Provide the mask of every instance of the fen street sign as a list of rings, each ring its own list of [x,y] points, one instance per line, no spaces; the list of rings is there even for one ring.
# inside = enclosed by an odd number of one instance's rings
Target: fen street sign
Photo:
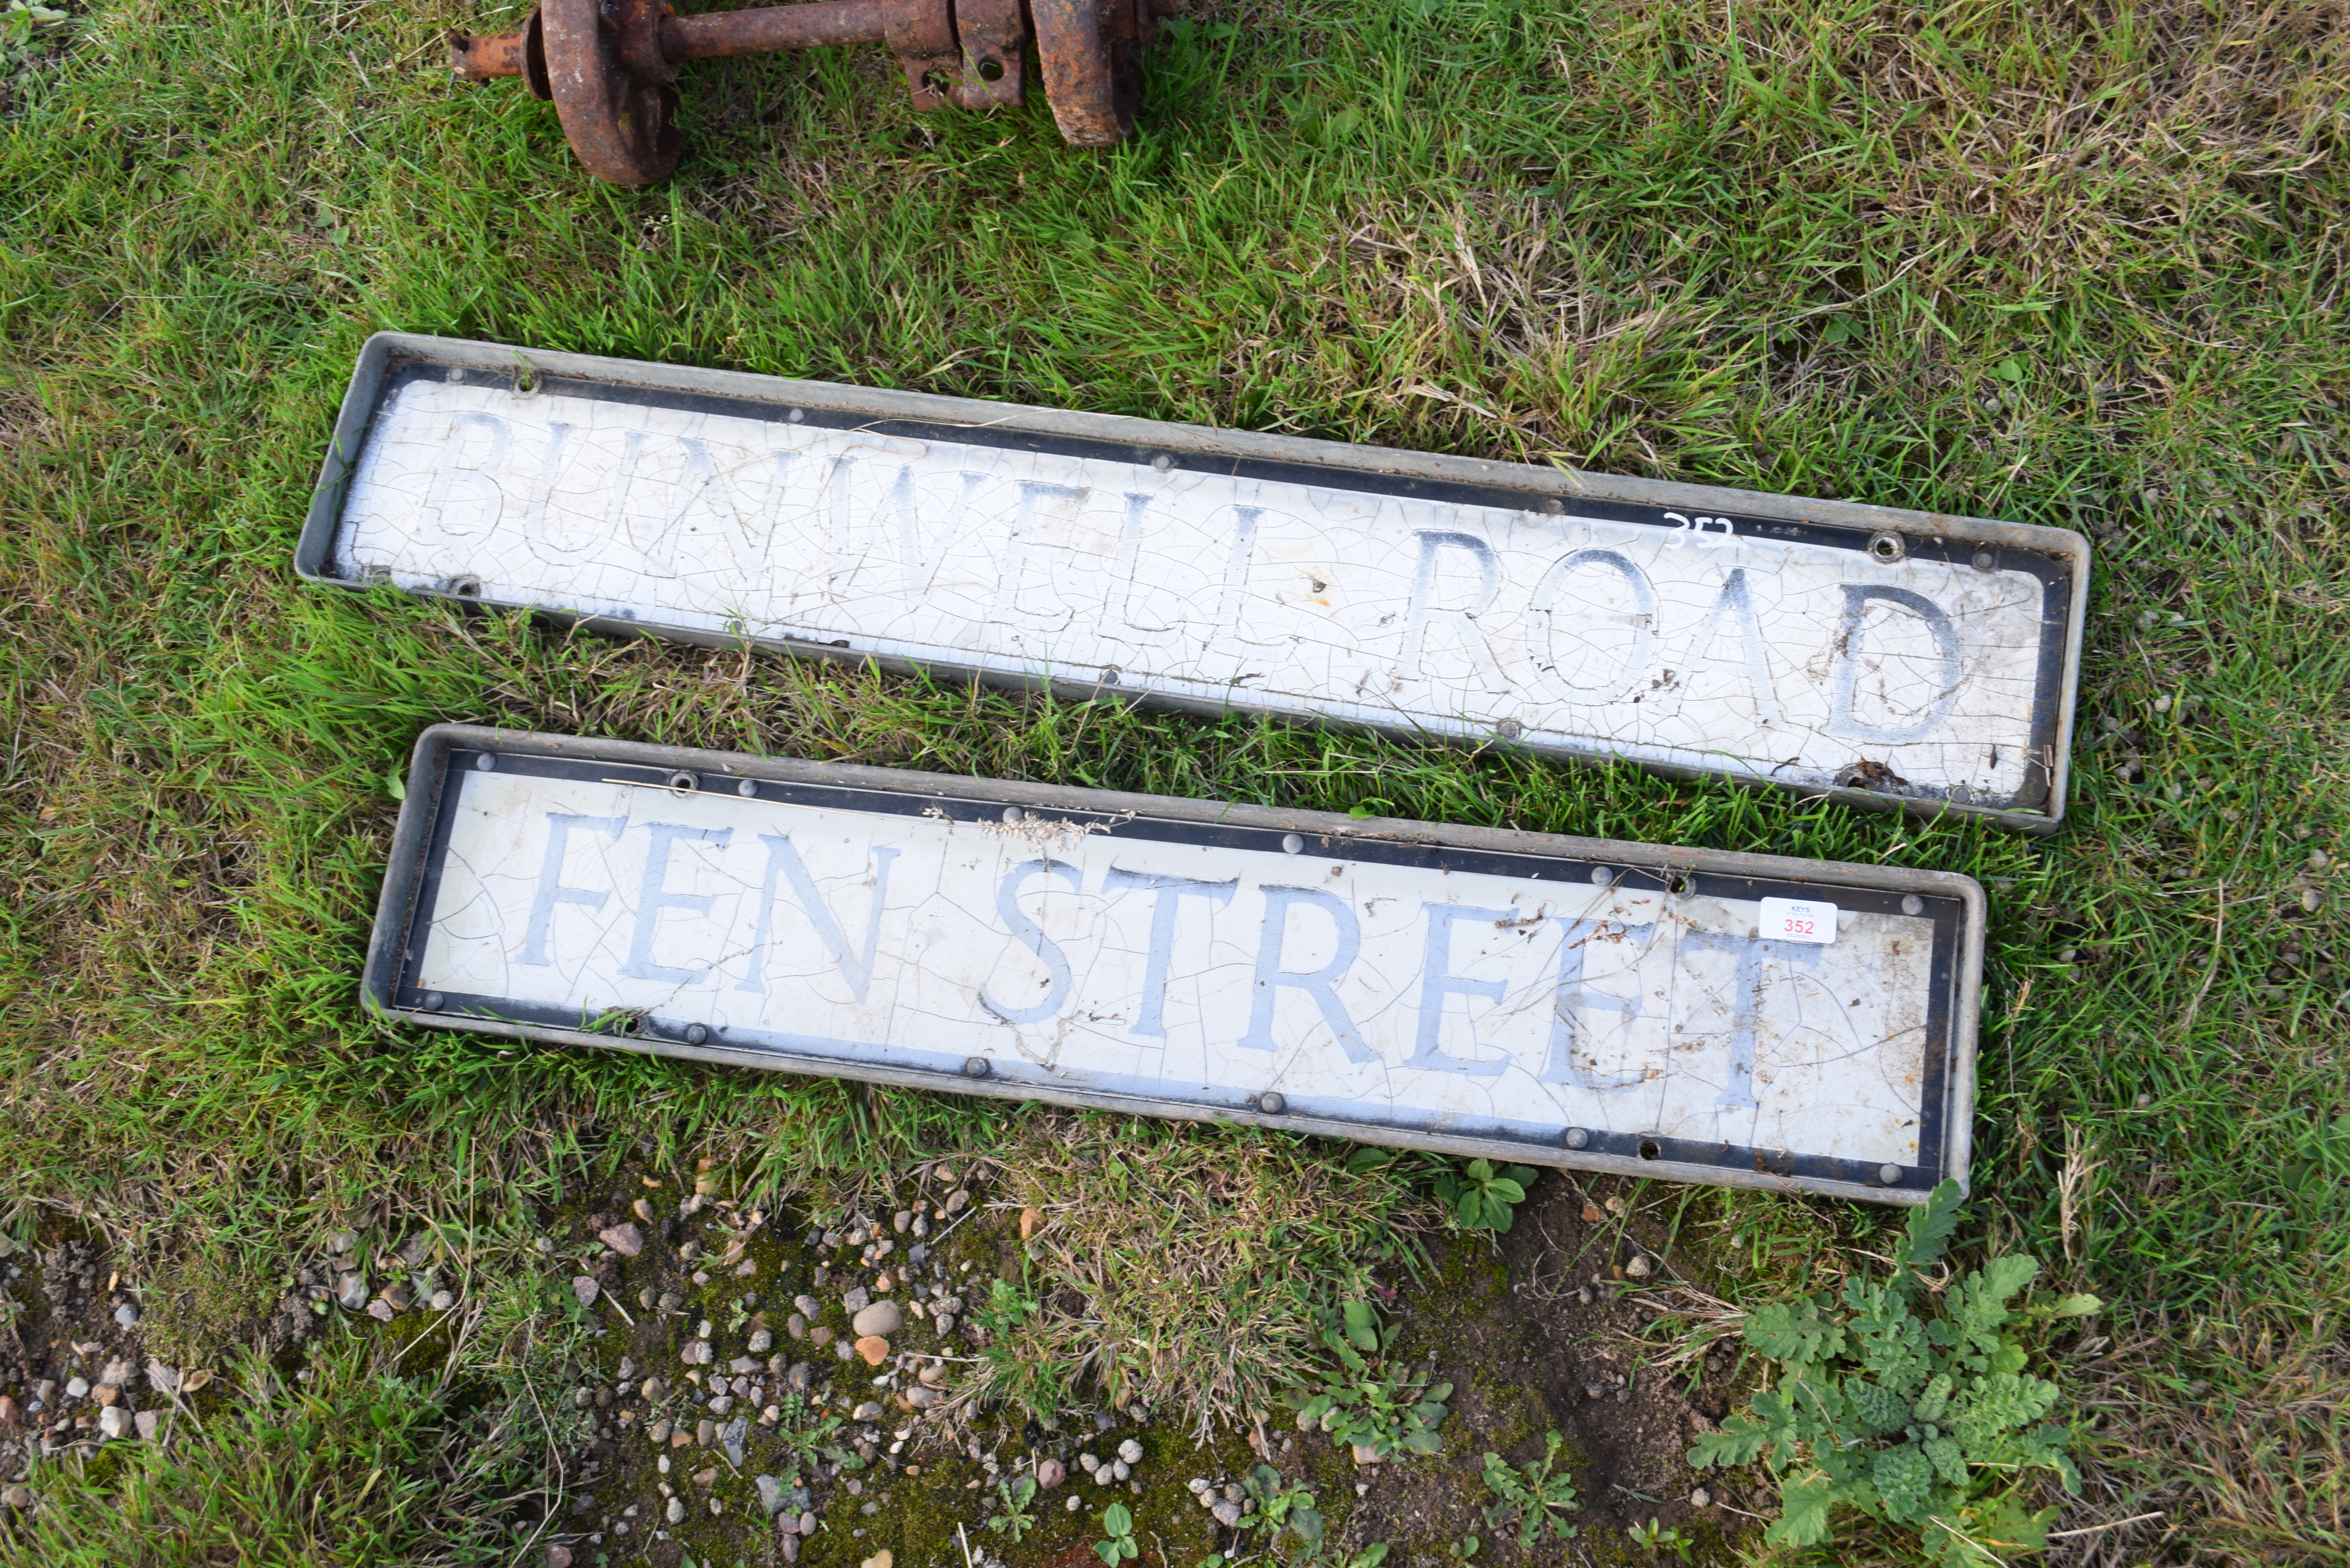
[[[419,740],[364,977],[371,1007],[431,1025],[961,1092],[1198,1119],[1243,1120],[1377,1144],[1906,1204],[1967,1170],[1984,898],[1967,877],[793,762],[516,732],[441,725]]]

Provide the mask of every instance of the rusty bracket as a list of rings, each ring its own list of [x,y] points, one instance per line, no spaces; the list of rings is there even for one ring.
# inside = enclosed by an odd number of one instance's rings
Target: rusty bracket
[[[898,57],[916,111],[928,112],[948,102],[969,110],[1023,103],[1025,52],[1033,36],[1047,102],[1066,141],[1083,147],[1114,146],[1131,132],[1141,89],[1141,62],[1165,0],[837,0],[681,16],[661,0],[544,0],[516,33],[450,36],[452,64],[457,78],[473,83],[518,76],[534,97],[554,100],[568,142],[589,172],[617,184],[639,187],[667,176],[681,154],[671,82],[685,61],[847,44],[883,43]]]

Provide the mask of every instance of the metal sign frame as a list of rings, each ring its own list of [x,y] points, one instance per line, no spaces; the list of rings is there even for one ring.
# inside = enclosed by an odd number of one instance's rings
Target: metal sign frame
[[[1773,1190],[1803,1190],[1879,1203],[1919,1204],[1939,1179],[1968,1180],[1985,902],[1980,885],[1963,875],[1262,807],[807,762],[459,725],[435,725],[418,739],[362,976],[363,1002],[372,1012],[421,1025],[995,1097],[1201,1121],[1240,1122],[1367,1143],[1545,1165]],[[739,1045],[655,1012],[593,1021],[493,995],[430,994],[417,986],[411,966],[423,961],[452,824],[468,779],[492,773],[827,806],[878,819],[915,816],[978,825],[1008,820],[1006,811],[1057,814],[1121,843],[1163,842],[1297,855],[1303,846],[1347,861],[1536,878],[1538,888],[1612,883],[1627,893],[1744,898],[1789,896],[1930,919],[1934,933],[1918,1116],[1920,1164],[1907,1168],[1617,1130],[1563,1128],[1545,1137],[1433,1130],[1284,1109],[1278,1096],[1191,1099],[1095,1091],[1012,1073],[867,1060],[778,1044]]]
[[[505,389],[527,397],[551,387],[605,402],[853,431],[876,440],[951,441],[1337,491],[1351,496],[1617,527],[1698,529],[1674,540],[1705,543],[1710,527],[1794,547],[1854,552],[1853,561],[1946,566],[1955,582],[1973,571],[2025,576],[2042,584],[2031,684],[2028,741],[1991,740],[1991,766],[2022,781],[2003,798],[1979,798],[1964,785],[1906,787],[1871,759],[1792,783],[1769,758],[1733,756],[1723,739],[1635,744],[1628,760],[1669,777],[1724,776],[1862,807],[1980,818],[2030,834],[2052,833],[2063,822],[2090,561],[2087,541],[2069,530],[1131,419],[559,353],[388,332],[369,339],[350,381],[295,556],[305,579],[340,587],[365,587],[366,574],[338,571],[335,537],[377,413],[399,389],[422,377]],[[888,636],[764,635],[739,623],[662,618],[666,611],[595,612],[498,597],[479,579],[460,576],[401,585],[416,595],[533,612],[608,634],[650,635],[712,648],[753,644],[802,657],[935,671],[1076,698],[1113,697],[1200,711],[1264,711],[1295,722],[1355,723],[1471,743],[1521,746],[1576,762],[1603,763],[1628,753],[1597,739],[1527,732],[1515,721],[1448,717],[1439,701],[1385,711],[1347,691],[1263,693],[1174,674],[1141,690],[1113,668],[1074,675],[1049,657],[900,653]],[[1844,641],[1869,593],[1899,605],[1898,589],[1847,588]],[[1422,543],[1421,573],[1436,571],[1435,550]],[[1749,639],[1762,635],[1742,600]],[[1721,605],[1698,637],[1714,638]]]

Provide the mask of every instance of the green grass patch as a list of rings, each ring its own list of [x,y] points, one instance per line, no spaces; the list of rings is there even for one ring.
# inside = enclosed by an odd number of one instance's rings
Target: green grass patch
[[[2325,6],[1757,4],[1349,0],[1220,9],[1157,54],[1139,138],[1107,157],[1065,151],[1044,113],[916,118],[876,51],[694,66],[682,83],[693,156],[670,183],[634,194],[593,186],[567,158],[550,110],[507,85],[452,89],[438,36],[515,15],[459,7],[119,0],[9,32],[0,132],[0,1203],[18,1229],[48,1206],[100,1220],[162,1296],[198,1254],[213,1273],[274,1271],[292,1235],[350,1216],[508,1214],[632,1149],[738,1156],[774,1185],[856,1179],[920,1153],[997,1147],[1024,1118],[955,1100],[389,1029],[360,1015],[354,984],[408,746],[425,723],[455,719],[1041,780],[1969,871],[1993,891],[1970,1244],[2029,1251],[2107,1311],[2054,1351],[2085,1430],[2083,1497],[2056,1530],[2161,1514],[2081,1546],[2246,1563],[2350,1552],[2339,1446],[2350,1226],[2344,1154],[2345,606],[2344,31]],[[357,346],[380,327],[1030,401],[2073,525],[2097,543],[2074,820],[2053,842],[1860,815],[1769,794],[1243,719],[1174,717],[644,644],[608,643],[296,583],[289,555]],[[1679,1237],[1733,1291],[1778,1290],[1887,1245],[1887,1216],[1818,1200],[1697,1194],[1673,1200]]]

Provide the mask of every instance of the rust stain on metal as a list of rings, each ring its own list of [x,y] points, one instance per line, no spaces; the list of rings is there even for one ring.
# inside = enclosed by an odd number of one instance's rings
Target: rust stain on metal
[[[1163,0],[837,0],[679,16],[664,0],[545,0],[515,34],[450,36],[452,71],[468,83],[521,77],[534,96],[553,99],[567,140],[582,164],[598,177],[623,186],[641,186],[666,177],[683,153],[671,84],[685,61],[878,42],[896,55],[918,112],[948,103],[972,111],[1024,102],[1026,49],[1033,36],[1047,103],[1066,142],[1078,147],[1114,147],[1131,133],[1141,95],[1142,66]]]

